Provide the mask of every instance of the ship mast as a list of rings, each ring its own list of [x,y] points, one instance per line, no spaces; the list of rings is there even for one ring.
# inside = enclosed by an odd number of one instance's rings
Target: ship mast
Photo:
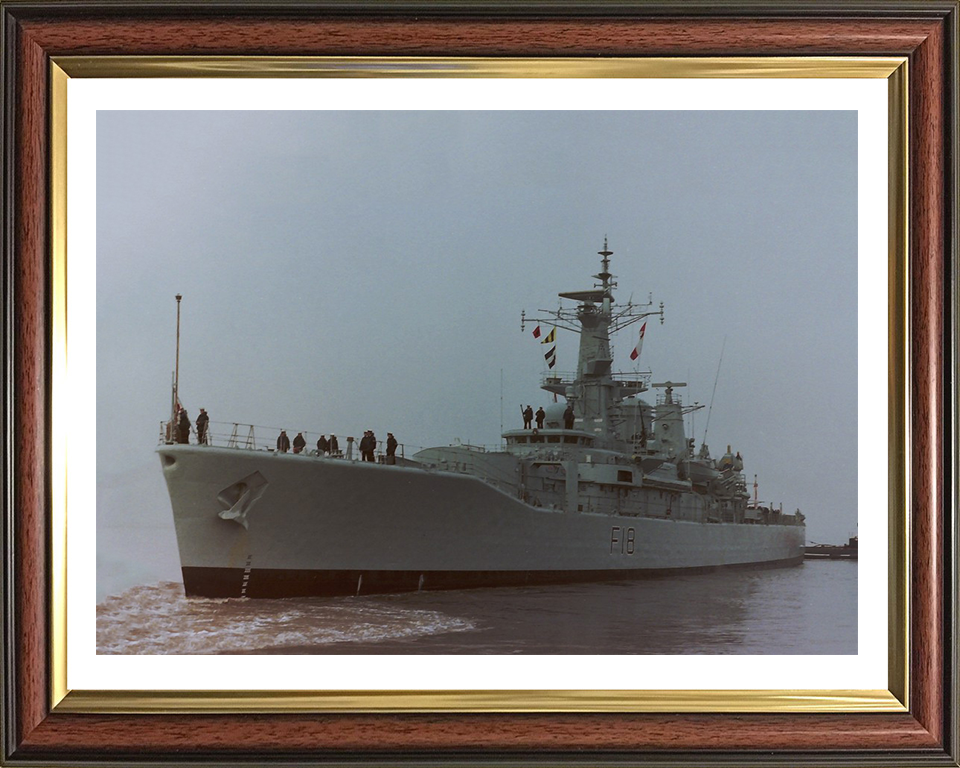
[[[179,383],[179,358],[180,336],[180,311],[182,296],[179,292],[176,296],[177,308],[176,343],[176,347],[175,368],[173,386],[172,423],[176,424],[178,415],[179,405],[178,389]]]
[[[613,252],[608,249],[607,237],[605,235],[604,240],[603,250],[597,253],[603,257],[601,261],[602,267],[602,271],[593,277],[602,280],[602,287],[608,290],[617,285],[611,282],[612,275],[609,271],[609,257]]]
[[[546,324],[578,333],[580,338],[577,371],[573,378],[548,374],[541,388],[562,395],[574,406],[576,428],[590,432],[601,443],[611,444],[623,439],[614,430],[619,421],[617,411],[623,399],[646,389],[646,383],[637,375],[614,374],[612,370],[613,357],[610,345],[610,335],[649,316],[658,315],[663,323],[663,302],[655,310],[652,299],[647,304],[635,304],[630,300],[624,305],[614,304],[613,290],[617,285],[610,270],[611,251],[605,236],[601,257],[601,270],[593,276],[597,282],[592,289],[560,293],[558,297],[578,302],[574,308],[561,306],[556,310],[539,310],[536,316],[528,317],[522,312],[521,327],[528,321]]]

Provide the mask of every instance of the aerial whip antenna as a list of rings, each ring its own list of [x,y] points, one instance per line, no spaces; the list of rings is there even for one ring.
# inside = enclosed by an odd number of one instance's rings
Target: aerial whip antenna
[[[701,445],[705,445],[706,438],[709,427],[710,419],[714,402],[717,385],[719,378],[720,370],[722,365],[722,361],[725,348],[726,336],[725,336],[723,341],[716,375],[711,398],[703,439]]]
[[[503,367],[500,370],[500,423],[501,443],[501,447],[503,444],[503,439],[502,435],[504,430],[503,429]]]

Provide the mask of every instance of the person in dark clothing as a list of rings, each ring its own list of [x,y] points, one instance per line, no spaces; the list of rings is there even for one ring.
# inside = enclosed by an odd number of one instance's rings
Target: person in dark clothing
[[[541,405],[538,409],[535,415],[537,427],[538,430],[543,429],[545,416],[545,412]]]
[[[293,453],[298,454],[302,452],[306,445],[306,441],[302,434],[302,432],[298,432],[297,436],[294,438],[293,445]]]
[[[358,447],[360,451],[361,461],[366,461],[366,452],[369,442],[369,437],[368,432],[365,431],[363,435],[358,442]]]
[[[196,420],[196,427],[198,442],[198,444],[205,444],[208,442],[207,435],[207,430],[209,421],[209,417],[204,408],[201,408],[198,416]]]
[[[388,432],[388,435],[386,443],[386,463],[392,465],[396,463],[395,456],[398,445],[398,441],[394,437],[393,433]]]
[[[317,442],[317,447],[318,455],[322,456],[326,455],[330,448],[329,442],[324,435],[321,435]]]
[[[359,446],[361,454],[361,460],[365,462],[374,462],[374,455],[375,440],[373,437],[372,432],[368,430],[364,434],[360,441]]]
[[[191,425],[186,409],[181,409],[179,413],[178,426],[178,443],[183,444],[188,444]]]
[[[528,405],[522,412],[524,423],[523,429],[531,429],[534,416],[532,406]]]
[[[564,412],[563,416],[565,429],[573,429],[575,420],[574,411],[572,404],[568,404],[568,405]]]
[[[290,447],[290,441],[285,431],[286,430],[282,430],[277,440],[277,450],[282,453],[286,453]]]
[[[338,441],[335,435],[331,434],[329,441],[329,451],[331,456],[337,456],[339,453],[339,448]]]

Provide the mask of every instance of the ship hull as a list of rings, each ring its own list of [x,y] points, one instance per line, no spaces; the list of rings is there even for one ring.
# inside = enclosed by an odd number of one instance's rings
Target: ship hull
[[[656,569],[643,568],[618,570],[568,571],[418,571],[286,570],[227,568],[202,568],[186,567],[182,569],[185,591],[188,596],[272,598],[319,596],[354,596],[362,594],[386,594],[418,591],[535,586],[636,580],[699,572],[711,572],[721,569],[759,569],[792,567],[802,564],[803,556],[779,560],[724,566],[711,566]]]
[[[457,473],[261,451],[179,445],[158,449],[173,508],[186,594],[213,597],[280,597],[314,595],[349,595],[424,590],[621,580],[685,571],[796,565],[803,561],[804,526],[707,523],[534,507],[473,476]]]

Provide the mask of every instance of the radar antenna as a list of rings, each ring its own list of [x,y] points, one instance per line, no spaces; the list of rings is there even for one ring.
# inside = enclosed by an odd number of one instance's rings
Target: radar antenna
[[[593,289],[559,293],[560,299],[569,299],[579,303],[577,307],[564,307],[562,301],[556,310],[539,309],[528,318],[525,311],[521,311],[521,331],[525,331],[526,323],[548,323],[555,327],[571,331],[578,334],[582,332],[581,318],[584,313],[593,313],[598,304],[609,320],[608,333],[615,333],[632,324],[651,316],[659,316],[661,325],[664,321],[664,305],[661,301],[656,309],[651,296],[646,304],[634,304],[632,298],[625,304],[613,304],[613,289],[617,287],[616,276],[610,272],[610,257],[613,253],[608,246],[608,241],[605,235],[602,251],[597,252],[601,257],[601,270],[592,277],[599,281]]]

